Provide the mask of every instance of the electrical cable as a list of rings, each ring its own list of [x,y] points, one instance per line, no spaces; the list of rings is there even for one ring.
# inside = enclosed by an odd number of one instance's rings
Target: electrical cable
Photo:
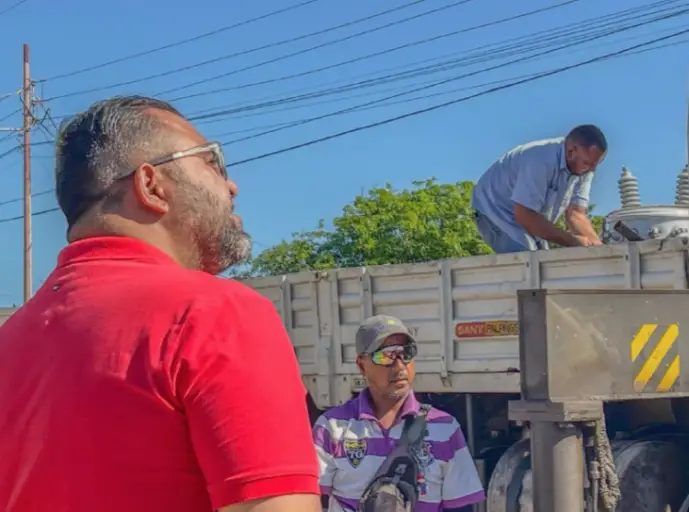
[[[28,0],[19,0],[13,4],[3,10],[0,11],[0,15],[4,15],[4,14],[8,13],[21,5],[27,1]]]
[[[378,121],[349,129],[294,145],[258,155],[227,164],[227,168],[240,165],[293,151],[362,131],[370,129],[438,110],[492,93],[500,91],[547,77],[563,73],[567,71],[602,61],[621,54],[648,46],[655,43],[689,33],[689,28],[666,36],[642,43],[600,56],[546,72],[508,84],[495,87],[475,94],[452,100]]]
[[[59,207],[55,207],[47,209],[38,211],[31,214],[31,218],[38,216],[44,215],[49,213],[61,211]],[[24,216],[20,215],[18,216],[8,218],[0,219],[0,224],[16,221],[23,220]]]
[[[523,53],[533,50],[547,47],[559,39],[550,35],[545,44],[535,44],[545,38],[535,38],[522,45],[504,45],[490,51],[472,55],[472,51],[484,48],[488,45],[484,45],[459,53],[468,55],[464,57],[457,58],[426,66],[369,80],[351,83],[343,86],[256,104],[242,104],[238,107],[218,110],[206,110],[199,114],[187,116],[191,121],[212,122],[207,120],[212,118],[279,105],[325,96],[402,80],[436,73],[480,63],[489,62],[493,60]],[[619,22],[605,24],[597,27],[583,20],[584,29],[577,32],[573,30],[571,23],[562,28],[562,34],[568,38],[578,34],[580,38],[586,39],[597,35],[594,31],[613,26],[620,26]],[[514,50],[508,53],[503,50]],[[502,43],[493,43],[492,46]],[[517,39],[525,39],[521,37]]]
[[[267,49],[287,44],[337,30],[352,25],[357,24],[407,8],[427,0],[413,0],[402,5],[392,8],[364,17],[314,32],[290,38],[245,50],[224,55],[215,58],[140,78],[108,85],[62,94],[47,99],[44,101],[51,101],[57,99],[75,96],[139,83],[166,76],[191,70],[228,59],[247,55]]]
[[[21,149],[22,146],[16,146],[2,153],[0,153],[0,159],[2,159]]]
[[[557,74],[603,60],[630,56],[689,43],[689,39],[676,42],[668,42],[654,47],[650,45],[689,33],[689,28],[672,34],[639,44],[571,65],[544,72],[533,73],[494,81],[464,88],[473,89],[496,83],[510,82],[505,85],[497,87],[468,96],[423,109],[411,112],[405,114],[327,136],[294,146],[241,161],[230,163],[228,167],[271,156],[336,138],[358,131],[379,126],[465,101],[494,92],[506,89],[545,77]],[[458,90],[452,90],[400,101],[399,103],[428,98],[428,97],[456,92]],[[0,206],[22,201],[22,197],[12,199],[0,202]],[[32,197],[53,193],[55,189],[50,189],[32,195]],[[23,216],[6,219],[0,219],[0,223],[21,220]],[[52,208],[35,214],[41,214],[59,210],[59,208]],[[52,144],[52,141],[43,141],[32,144],[37,145]],[[18,150],[22,146],[16,146],[12,151]],[[289,123],[277,123],[280,125]],[[224,135],[233,133],[229,132]]]
[[[541,37],[528,39],[531,36],[522,36],[480,46],[460,52],[461,57],[448,60],[414,69],[348,84],[344,86],[336,87],[274,100],[251,104],[243,103],[238,106],[217,110],[213,113],[213,117],[222,116],[229,114],[308,99],[345,92],[356,89],[369,87],[444,71],[461,66],[478,63],[471,61],[481,57],[494,57],[485,60],[491,60],[505,56],[498,53],[507,50],[525,49],[525,45],[531,45],[532,49],[540,47],[534,45],[540,41],[555,41],[559,35],[570,37],[572,33],[572,25],[568,24],[558,28],[541,31]],[[601,21],[607,18],[616,20],[612,24],[617,24],[621,21],[631,21],[639,16],[633,17],[628,20],[620,20],[621,15],[628,14],[623,11],[600,18]],[[598,18],[593,18],[590,25],[586,20],[579,24],[585,27],[583,33],[591,32],[597,28],[602,28],[611,24],[604,25],[597,27],[593,24]],[[193,120],[209,119],[210,110],[206,110],[199,114],[188,116]],[[471,55],[472,51],[491,47],[495,48],[476,55]],[[522,45],[508,43],[522,41]],[[657,11],[649,14],[656,14],[663,11]]]
[[[151,49],[132,54],[94,65],[73,71],[60,74],[41,80],[36,83],[42,83],[75,76],[123,62],[145,56],[193,42],[224,32],[237,28],[303,7],[320,0],[307,0],[265,14],[226,26],[195,36]]]
[[[314,68],[301,72],[287,75],[271,79],[228,87],[171,98],[170,102],[175,102],[202,96],[233,90],[237,90],[274,83],[301,77],[341,67],[352,63],[359,62],[391,53],[397,51],[437,41],[442,39],[501,24],[541,13],[575,3],[582,0],[566,0],[566,1],[534,10],[467,27],[449,32],[386,49],[325,66]]]
[[[22,108],[20,108],[14,111],[13,111],[0,119],[0,123],[4,122],[5,121],[15,115],[22,112]]]
[[[249,109],[279,104],[287,101],[291,102],[331,94],[336,94],[347,90],[368,87],[399,79],[414,77],[413,73],[418,73],[433,69],[437,71],[444,71],[443,66],[460,62],[459,59],[449,60],[433,66],[427,66],[403,72],[354,83],[343,86],[280,99],[279,101],[269,101],[256,105],[252,105]],[[664,0],[654,2],[649,5],[627,9],[603,16],[588,19],[591,24],[605,20],[614,20],[618,23],[622,17],[635,15],[651,9],[675,3],[679,0]],[[541,39],[550,38],[558,33],[565,34],[571,34],[571,24],[551,29],[542,30],[528,35],[520,36],[495,43],[491,43],[474,48],[474,50],[503,44],[503,48],[497,48],[488,54],[505,49],[504,45],[510,42],[523,41],[535,35],[542,35]],[[169,101],[176,101],[188,98],[221,92],[228,90],[234,90],[270,82],[282,80],[304,75],[300,73],[295,75],[289,75],[268,81],[258,82],[220,89],[173,98]],[[554,8],[561,7],[568,2],[548,6],[544,8],[519,14],[515,16],[494,20],[486,24],[466,28],[459,30],[463,32],[488,25],[494,25]],[[225,108],[216,113],[217,116],[238,112],[244,109]],[[427,63],[436,59],[458,54],[454,52],[434,59],[425,59],[416,63]],[[383,72],[408,67],[408,64],[385,69],[378,71]],[[419,44],[428,40],[420,40],[410,44]],[[319,70],[317,69],[306,71],[307,75]],[[355,60],[367,59],[371,54],[367,56],[360,57]],[[458,53],[460,55],[468,53],[472,50],[468,50]],[[69,115],[57,116],[58,120],[69,116]],[[357,77],[371,76],[370,72]],[[206,109],[197,113],[205,113],[210,110]],[[579,24],[586,25],[586,19]],[[655,14],[662,11],[656,11],[649,14]],[[446,37],[446,33],[438,37]],[[333,83],[341,83],[341,80]],[[272,97],[262,98],[266,100]],[[333,67],[329,65],[326,69]]]
[[[580,44],[582,39],[566,44],[554,49],[548,49],[534,55],[529,55],[520,58],[479,70],[452,77],[446,79],[388,96],[351,107],[297,121],[286,126],[276,128],[230,141],[224,141],[223,144],[228,144],[240,142],[252,139],[294,127],[350,112],[358,108],[374,105],[412,93],[426,90],[482,73],[502,68],[507,66],[524,62],[568,48]],[[585,36],[584,41],[589,42],[594,41],[603,37],[653,23],[689,13],[689,8],[677,13],[662,16],[650,22],[646,21],[630,26],[619,29],[617,29],[593,36]]]
[[[274,114],[278,113],[334,103],[390,92],[409,89],[410,85],[404,85],[381,90],[376,90],[332,99],[328,99],[302,104],[280,106],[273,110],[261,110],[257,112],[251,112],[233,116],[231,120],[243,119]],[[410,98],[367,107],[356,107],[353,112],[361,112],[376,108],[382,108],[394,105],[411,102],[473,89],[519,79],[529,75],[523,75],[506,79],[502,79],[480,84],[453,89],[449,91],[443,91]],[[290,125],[293,121],[275,123],[208,135],[208,137],[213,139],[231,135],[260,131]],[[688,43],[689,41],[682,41],[674,43],[667,43],[658,47],[658,49]],[[620,41],[609,41],[598,45],[601,46],[622,42]],[[435,81],[431,80],[412,85],[415,86],[429,84]],[[208,121],[209,123],[228,120],[224,119],[213,119]],[[657,48],[649,48],[633,54],[643,53]],[[639,34],[623,40],[639,39]],[[664,30],[659,32],[669,32],[672,30]],[[573,51],[582,51],[582,47]],[[573,52],[562,52],[566,54]],[[671,29],[676,30],[677,26]]]
[[[334,80],[321,85],[318,87],[337,85],[345,83],[347,86],[324,89],[301,88],[287,94],[293,95],[286,98],[283,94],[264,96],[256,100],[248,101],[197,111],[189,114],[193,116],[214,111],[232,109],[251,105],[251,109],[278,104],[285,100],[289,101],[319,97],[326,94],[336,93],[351,88],[358,88],[359,84],[376,85],[375,81],[386,79],[400,77],[407,73],[418,71],[419,67],[404,73],[395,73],[360,82],[350,83],[351,78],[367,78],[386,72],[410,68],[422,64],[427,65],[431,62],[440,60],[450,57],[467,54],[471,51],[523,40],[539,34],[545,36],[560,32],[570,33],[571,29],[571,23],[558,28],[554,28],[538,31],[525,36],[521,36],[479,46],[469,50],[447,53],[442,55],[405,64],[381,69],[375,72],[355,75],[347,80]],[[226,91],[242,89],[289,79],[295,75],[286,75],[267,81],[247,83],[238,85],[171,99],[170,101],[176,101],[193,97],[213,94]],[[649,6],[642,6],[615,12],[604,16],[598,16],[582,20],[579,24],[595,23],[608,19],[613,19],[619,21],[622,16],[649,9]],[[656,1],[651,7],[677,2],[677,0]]]
[[[11,204],[23,201],[23,197],[19,197],[17,198],[1,201],[0,202],[0,207],[10,204]],[[32,199],[33,198],[38,197],[49,194],[55,192],[55,188],[47,190],[37,193],[31,194]]]
[[[464,4],[473,0],[461,0],[453,4],[432,10],[422,14],[356,33],[341,39],[331,41],[284,56],[273,59],[220,74],[163,91],[158,95],[164,95],[183,90],[229,76],[267,64],[305,53],[313,50],[358,37],[399,24],[405,21],[409,21],[426,15],[434,14],[448,8]],[[448,35],[434,37],[424,41],[405,45],[386,50],[340,63],[324,67],[321,71],[330,69],[366,59],[383,55],[418,44],[422,44],[437,40],[443,37],[450,37]],[[491,23],[485,23],[475,27],[471,27],[456,31],[450,35],[456,35],[480,28],[491,26]],[[561,3],[556,7],[560,7],[582,1],[583,0],[567,0]],[[524,15],[512,17],[513,20],[533,13],[527,13]],[[538,11],[542,12],[549,9],[541,9]]]

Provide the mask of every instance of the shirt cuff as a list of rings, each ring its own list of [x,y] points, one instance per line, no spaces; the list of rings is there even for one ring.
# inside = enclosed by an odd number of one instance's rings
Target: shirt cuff
[[[226,481],[219,484],[208,486],[212,506],[216,509],[243,502],[285,495],[298,494],[309,494],[320,495],[319,479],[316,475],[287,475],[263,478],[246,482]]]
[[[589,201],[585,199],[581,198],[572,198],[570,202],[570,205],[579,206],[577,207],[587,208],[589,204]]]

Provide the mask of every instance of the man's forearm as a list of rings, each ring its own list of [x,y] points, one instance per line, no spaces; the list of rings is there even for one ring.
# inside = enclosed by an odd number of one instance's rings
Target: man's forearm
[[[566,222],[570,230],[574,233],[585,237],[594,243],[601,243],[600,239],[588,215],[585,211],[581,211],[577,209],[569,209],[566,216]]]
[[[559,228],[549,221],[539,213],[516,204],[515,211],[515,218],[520,225],[531,235],[567,247],[581,245],[573,235]]]

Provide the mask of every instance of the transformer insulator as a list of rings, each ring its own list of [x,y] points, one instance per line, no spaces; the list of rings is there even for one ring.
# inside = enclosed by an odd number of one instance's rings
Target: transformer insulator
[[[638,182],[637,178],[633,176],[631,172],[625,167],[622,171],[621,177],[618,181],[620,199],[621,205],[623,209],[637,207],[641,206]]]
[[[689,205],[689,167],[685,167],[679,174],[677,180],[676,186],[676,190],[675,205],[679,206],[688,207]]]

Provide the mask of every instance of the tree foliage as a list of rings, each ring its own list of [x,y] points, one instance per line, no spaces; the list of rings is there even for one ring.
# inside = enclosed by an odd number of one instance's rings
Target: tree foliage
[[[342,214],[332,220],[332,229],[326,229],[325,221],[321,221],[315,230],[295,233],[291,241],[284,241],[262,252],[249,263],[244,275],[272,275],[309,270],[321,270],[330,268],[417,262],[481,254],[488,254],[492,251],[481,239],[474,222],[471,205],[473,182],[465,181],[452,184],[440,184],[434,179],[414,182],[411,189],[396,190],[389,184],[356,197],[352,203],[344,207]]]
[[[476,227],[471,206],[471,195],[474,184],[468,180],[444,185],[434,179],[414,182],[411,189],[396,190],[389,184],[356,197],[352,203],[344,207],[342,214],[334,219],[329,228],[322,219],[314,230],[294,233],[290,241],[284,241],[263,251],[241,268],[231,272],[234,277],[262,276],[345,267],[418,262],[491,253],[491,249],[482,240]],[[603,218],[594,216],[594,224],[599,231]]]

